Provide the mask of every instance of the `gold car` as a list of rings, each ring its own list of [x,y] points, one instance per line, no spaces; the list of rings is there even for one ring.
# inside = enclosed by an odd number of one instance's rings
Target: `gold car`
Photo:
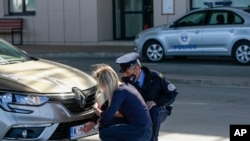
[[[89,121],[94,113],[92,107],[96,100],[97,82],[89,75],[77,69],[58,63],[47,60],[32,57],[23,51],[13,46],[0,38],[0,117],[0,140],[50,140],[73,139],[79,138],[97,133],[97,130],[87,134],[84,133],[79,130],[85,122]]]

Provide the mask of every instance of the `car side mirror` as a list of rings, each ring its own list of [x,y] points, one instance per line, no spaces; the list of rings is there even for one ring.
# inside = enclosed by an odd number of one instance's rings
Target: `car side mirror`
[[[170,28],[172,28],[176,26],[176,23],[174,22],[170,24],[169,27]]]
[[[171,24],[170,22],[169,28],[173,28],[178,27],[178,24],[176,22],[172,22]]]

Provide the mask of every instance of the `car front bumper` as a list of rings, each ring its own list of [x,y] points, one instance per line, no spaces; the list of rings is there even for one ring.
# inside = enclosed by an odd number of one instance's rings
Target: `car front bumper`
[[[64,138],[69,138],[70,132],[69,128],[73,126],[79,125],[84,123],[90,120],[90,119],[94,113],[93,109],[80,113],[76,114],[72,114],[65,106],[60,103],[55,102],[50,102],[38,107],[17,106],[14,108],[18,108],[27,109],[33,111],[31,114],[24,114],[2,111],[4,110],[0,109],[0,113],[1,117],[0,125],[1,129],[0,134],[0,140],[47,140],[49,139],[56,140]]]

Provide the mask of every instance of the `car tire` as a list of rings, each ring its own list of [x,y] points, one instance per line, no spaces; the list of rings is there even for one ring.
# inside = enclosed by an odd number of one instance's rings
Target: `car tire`
[[[233,53],[234,53],[233,55],[236,61],[242,65],[245,65],[250,64],[250,42],[248,41],[241,41],[235,44]]]
[[[158,62],[162,61],[165,57],[164,53],[164,49],[162,45],[158,42],[156,41],[153,41],[149,42],[145,45],[143,53],[147,60],[151,62]]]

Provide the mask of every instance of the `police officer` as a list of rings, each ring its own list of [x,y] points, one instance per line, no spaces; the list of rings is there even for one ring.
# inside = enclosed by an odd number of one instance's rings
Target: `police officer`
[[[158,141],[158,136],[160,128],[160,125],[171,113],[172,106],[171,105],[175,100],[176,97],[178,93],[175,86],[169,81],[160,73],[156,71],[150,69],[144,66],[141,66],[141,64],[138,58],[139,58],[139,54],[134,52],[133,52],[126,54],[116,59],[116,63],[119,64],[120,68],[120,72],[122,73],[122,80],[125,82],[130,83],[136,87],[141,94],[147,105],[150,110],[150,114],[153,124],[153,134],[150,141]]]

